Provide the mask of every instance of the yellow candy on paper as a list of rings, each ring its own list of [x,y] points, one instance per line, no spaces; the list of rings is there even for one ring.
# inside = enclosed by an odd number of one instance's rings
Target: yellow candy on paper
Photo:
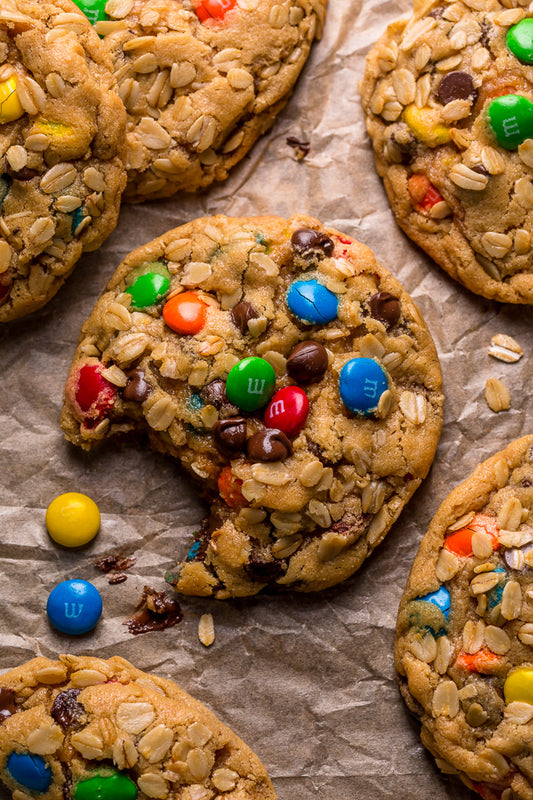
[[[25,114],[24,110],[20,102],[16,89],[16,77],[13,76],[7,80],[0,83],[0,124],[7,123],[18,119]]]
[[[85,545],[95,537],[100,527],[100,512],[95,502],[86,495],[75,492],[68,492],[57,497],[49,505],[46,514],[46,526],[50,536],[57,543],[66,547],[79,547]]]
[[[533,669],[528,669],[527,668],[514,670],[507,678],[504,685],[504,694],[506,703],[508,704],[515,701],[533,704]]]
[[[451,138],[451,134],[450,129],[439,121],[439,112],[430,108],[419,108],[413,104],[406,107],[403,113],[403,118],[406,123],[414,135],[418,140],[431,147],[435,147],[447,143]]]

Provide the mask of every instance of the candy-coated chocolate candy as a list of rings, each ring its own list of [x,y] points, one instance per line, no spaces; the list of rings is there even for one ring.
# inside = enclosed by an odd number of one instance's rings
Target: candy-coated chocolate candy
[[[448,621],[451,601],[450,600],[450,594],[446,587],[442,586],[437,590],[417,598],[419,601],[428,602],[436,605],[443,614],[446,620]]]
[[[47,763],[41,756],[30,753],[20,753],[14,752],[7,758],[7,769],[13,779],[18,783],[28,790],[43,793],[47,791],[50,786],[52,779],[52,772],[50,767]]]
[[[507,45],[511,51],[522,63],[533,64],[533,18],[527,18],[522,20],[508,30],[506,39]]]
[[[491,674],[497,671],[501,662],[501,658],[485,647],[475,653],[471,654],[461,651],[456,658],[455,665],[472,673]]]
[[[341,370],[339,382],[339,389],[341,398],[346,407],[356,414],[365,415],[370,415],[376,410],[381,396],[388,388],[388,382],[383,368],[373,359],[358,357],[347,362]]]
[[[291,312],[303,322],[311,325],[327,323],[337,318],[338,306],[338,297],[315,279],[303,281],[301,280],[291,283],[287,295],[287,304]]]
[[[496,566],[493,571],[495,573],[501,575],[500,581],[497,585],[487,592],[487,605],[490,611],[501,602],[505,585],[507,581],[508,577],[507,571],[502,566]]]
[[[229,10],[233,9],[236,4],[236,0],[204,0],[195,9],[197,15],[201,22],[204,22],[209,19],[223,19],[225,15]]]
[[[101,375],[104,368],[102,364],[85,364],[79,370],[77,385],[75,391],[75,401],[84,415],[96,421],[102,418],[113,407],[117,391],[115,387]]]
[[[107,19],[107,16],[105,12],[105,8],[107,0],[74,0],[75,3],[86,16],[92,24],[94,24],[99,21]]]
[[[138,793],[136,785],[130,778],[123,774],[115,773],[116,774],[106,776],[98,775],[78,783],[74,795],[74,800],[136,800]]]
[[[78,547],[86,544],[92,540],[98,532],[100,525],[100,513],[97,505],[92,499],[81,493],[69,492],[56,497],[47,508],[45,520],[48,533],[55,542],[66,547]]]
[[[528,703],[533,705],[533,669],[529,668],[519,668],[509,674],[504,684],[504,694],[506,703],[516,702],[514,701]]]
[[[222,469],[217,481],[219,493],[226,504],[231,508],[240,508],[246,506],[247,502],[241,492],[242,480],[233,476],[230,465]]]
[[[169,279],[162,275],[154,272],[150,272],[138,277],[134,283],[126,290],[132,296],[132,307],[138,309],[142,309],[153,305],[158,302],[169,289],[170,285]]]
[[[514,151],[524,140],[533,137],[533,103],[522,95],[508,94],[493,100],[490,104],[488,110],[489,122],[499,144],[506,149]]]
[[[273,367],[264,359],[257,357],[247,357],[236,364],[229,373],[226,383],[226,393],[229,401],[245,411],[252,412],[265,405],[272,395],[275,386],[276,376]]]
[[[102,613],[102,600],[99,592],[91,583],[80,579],[66,580],[59,584],[51,591],[47,603],[47,612],[49,620],[53,627],[63,633],[74,635],[86,633],[95,627]]]
[[[426,108],[419,108],[414,104],[406,107],[403,113],[403,119],[417,139],[430,147],[435,147],[447,143],[451,138],[451,133],[449,128],[442,124],[439,113],[436,109]]]
[[[309,402],[307,396],[303,390],[298,387],[290,386],[281,389],[275,393],[265,411],[264,419],[265,425],[269,428],[276,428],[282,431],[288,436],[292,438],[296,436],[304,426],[309,410]]]
[[[185,560],[189,562],[194,560],[198,555],[200,551],[202,542],[198,540],[194,542],[186,556]]]
[[[299,383],[307,384],[319,381],[325,373],[328,366],[328,357],[327,352],[324,347],[320,343],[308,340],[300,343],[292,350],[287,361],[287,372],[292,379]]]
[[[163,309],[163,316],[166,323],[171,329],[178,333],[185,335],[193,335],[201,331],[205,325],[207,312],[207,305],[199,298],[197,294],[191,291],[187,291],[174,296],[168,300]]]
[[[300,228],[293,233],[291,237],[291,243],[296,251],[307,260],[313,260],[313,258],[324,258],[324,256],[331,256],[334,250],[334,241],[324,233],[307,228]]]
[[[470,523],[466,526],[447,536],[444,543],[444,548],[461,557],[468,557],[473,555],[472,542],[472,537],[475,532],[487,534],[491,540],[493,550],[499,549],[498,534],[498,528],[495,518],[480,514],[476,514]]]
[[[399,299],[390,293],[382,291],[375,294],[369,299],[369,304],[372,317],[382,322],[388,330],[396,324],[400,317],[401,312]]]
[[[15,75],[0,83],[0,124],[7,123],[20,118],[25,113],[18,96],[17,91],[17,83]]]
[[[288,457],[292,453],[292,448],[289,440],[284,432],[275,428],[269,428],[256,432],[247,442],[247,454],[250,459],[254,461],[267,462],[273,462],[282,460]]]

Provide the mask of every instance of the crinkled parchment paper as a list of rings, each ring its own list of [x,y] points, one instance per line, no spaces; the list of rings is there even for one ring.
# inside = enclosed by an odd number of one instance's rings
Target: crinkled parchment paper
[[[54,658],[58,652],[126,657],[142,669],[170,677],[212,709],[255,750],[267,766],[281,800],[467,799],[474,796],[457,782],[440,774],[419,742],[418,725],[410,719],[397,692],[392,655],[396,610],[416,548],[440,501],[481,461],[515,438],[532,430],[526,419],[533,411],[530,383],[533,309],[498,305],[472,295],[451,280],[399,232],[374,167],[357,91],[366,52],[388,23],[409,11],[409,0],[331,0],[324,36],[313,52],[289,106],[227,182],[198,197],[181,196],[165,203],[123,208],[117,230],[98,252],[84,257],[66,286],[44,310],[0,330],[0,571],[0,670],[7,670],[38,654]],[[442,365],[446,395],[444,430],[432,471],[383,544],[348,583],[317,596],[262,596],[244,601],[183,600],[184,622],[170,630],[132,637],[123,625],[146,584],[164,590],[163,574],[187,548],[205,509],[173,461],[132,445],[107,445],[88,456],[65,443],[58,425],[62,390],[81,325],[114,269],[127,252],[195,216],[216,213],[239,215],[273,213],[285,216],[298,212],[311,214],[369,245],[418,302],[434,336]],[[57,582],[74,576],[92,580],[104,596],[104,615],[94,633],[70,639],[51,630],[44,609],[49,591]],[[104,516],[100,535],[84,552],[67,552],[51,544],[44,527],[45,508],[55,496],[71,489],[93,496]],[[126,583],[113,586],[93,566],[95,559],[124,548],[138,557]],[[486,355],[492,334],[511,333],[524,348],[525,356],[517,365],[496,361]],[[482,396],[487,377],[500,376],[511,390],[512,410],[495,415]],[[207,611],[214,614],[217,641],[207,650],[196,636],[199,616]],[[298,163],[286,141],[288,135],[311,142],[308,158]]]

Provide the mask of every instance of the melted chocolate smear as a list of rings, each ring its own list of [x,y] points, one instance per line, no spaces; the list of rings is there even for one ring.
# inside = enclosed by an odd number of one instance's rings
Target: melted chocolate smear
[[[4,688],[0,688],[0,724],[6,719],[16,713],[15,692],[9,689]]]
[[[122,573],[136,564],[136,558],[133,556],[125,556],[123,552],[106,556],[94,562],[94,567],[107,574],[113,572],[109,579],[109,583],[112,585],[124,582],[128,577]]]
[[[303,160],[310,152],[310,142],[301,140],[294,136],[290,136],[286,138],[286,144],[293,148],[296,159],[299,161]]]
[[[51,715],[55,722],[61,726],[63,730],[76,729],[83,727],[85,715],[85,711],[82,705],[76,701],[81,689],[72,688],[59,693],[55,699],[51,711]]]
[[[139,613],[122,623],[127,626],[129,631],[133,636],[153,631],[164,630],[177,624],[183,620],[183,613],[178,602],[170,597],[164,592],[159,592],[146,585],[135,609],[140,609]]]
[[[245,569],[252,581],[268,583],[276,580],[284,571],[284,566],[281,560],[266,561],[252,553],[249,561]]]
[[[123,573],[117,573],[110,576],[108,581],[110,585],[114,585],[122,583],[126,581],[128,577],[128,576]]]

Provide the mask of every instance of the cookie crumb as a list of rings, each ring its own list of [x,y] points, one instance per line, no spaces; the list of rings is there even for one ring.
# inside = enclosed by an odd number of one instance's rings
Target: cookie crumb
[[[491,345],[488,351],[488,354],[499,360],[509,363],[516,363],[523,355],[523,351],[519,344],[513,337],[503,334],[497,334],[491,338]]]
[[[214,622],[212,614],[204,614],[200,617],[198,629],[198,638],[203,645],[207,647],[211,646],[215,640]]]
[[[496,378],[489,378],[486,383],[485,392],[485,399],[491,410],[497,413],[510,408],[510,395],[509,391],[502,381]]]
[[[297,161],[301,161],[306,158],[310,151],[310,142],[301,140],[294,136],[290,136],[286,138],[286,142],[289,146],[293,148],[295,157]]]

